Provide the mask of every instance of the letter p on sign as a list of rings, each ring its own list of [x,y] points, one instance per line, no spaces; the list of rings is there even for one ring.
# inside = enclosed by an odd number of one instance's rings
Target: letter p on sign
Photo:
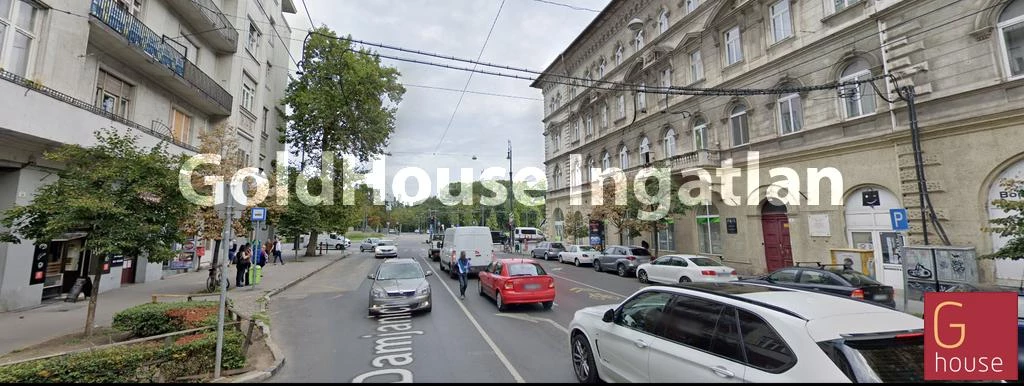
[[[1017,294],[1012,292],[929,293],[925,294],[925,329],[924,358],[925,380],[983,381],[988,380],[1014,380],[1018,378],[1017,317]]]
[[[890,218],[893,231],[905,231],[909,229],[909,222],[907,213],[907,209],[890,209]]]

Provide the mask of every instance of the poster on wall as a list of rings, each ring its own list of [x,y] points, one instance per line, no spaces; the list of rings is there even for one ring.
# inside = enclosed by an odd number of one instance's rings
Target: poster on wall
[[[958,283],[979,284],[977,256],[973,247],[937,246],[904,246],[903,251],[903,268],[907,283],[907,299],[912,300],[923,301],[924,292],[935,292],[935,284],[937,279],[943,291]],[[938,266],[933,263],[932,249],[935,253],[934,260]]]
[[[808,217],[808,221],[809,235],[813,237],[830,237],[830,227],[829,214],[810,214]]]

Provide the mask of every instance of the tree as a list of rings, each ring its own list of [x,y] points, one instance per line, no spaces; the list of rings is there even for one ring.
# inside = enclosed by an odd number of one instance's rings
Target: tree
[[[328,152],[351,155],[363,163],[382,153],[395,129],[395,115],[405,89],[399,82],[400,73],[395,68],[384,66],[377,55],[365,49],[353,47],[349,40],[338,38],[334,32],[324,26],[311,31],[303,50],[301,75],[288,85],[284,101],[293,110],[285,119],[290,123],[284,136],[295,155],[302,154],[315,164]],[[320,206],[325,211],[317,217],[322,220],[307,227],[311,240],[317,240],[317,234],[333,216],[352,212]],[[335,178],[340,186],[353,186],[342,177]],[[306,254],[315,254],[315,243],[311,242]]]
[[[1009,216],[995,219],[988,221],[994,226],[982,228],[984,231],[997,234],[1002,237],[1010,238],[1005,245],[998,250],[980,257],[987,259],[1004,259],[1019,260],[1024,259],[1024,200],[1018,199],[997,199],[992,201],[992,205],[1006,212]],[[1005,179],[999,183],[1006,192],[1017,192],[1019,198],[1024,192],[1024,180]]]
[[[579,237],[588,237],[588,225],[583,218],[580,212],[574,212],[565,218],[564,227],[567,235],[573,237],[574,243],[578,243]]]
[[[592,210],[592,217],[610,222],[618,231],[621,243],[625,242],[625,234],[634,237],[640,236],[644,232],[656,233],[657,231],[667,229],[670,219],[669,214],[685,214],[691,208],[684,203],[674,198],[681,185],[671,178],[667,168],[654,166],[655,171],[650,178],[646,179],[642,188],[628,182],[621,184],[614,184],[614,187],[609,187],[610,182],[603,185],[603,201],[601,205],[595,205]],[[653,204],[641,203],[636,194],[636,188],[644,189]],[[616,194],[626,195],[622,203],[616,201]],[[659,190],[661,181],[667,182],[668,189]],[[651,218],[641,218],[641,212],[649,212]],[[658,246],[655,242],[655,254],[658,254]],[[660,211],[657,204],[661,202]]]
[[[65,168],[57,172],[59,179],[40,188],[30,205],[11,208],[3,214],[2,225],[9,229],[0,236],[0,241],[18,243],[23,239],[41,241],[52,240],[65,233],[80,231],[88,232],[85,248],[93,255],[89,269],[94,273],[85,329],[85,335],[91,335],[102,272],[99,268],[105,257],[114,254],[130,256],[146,256],[150,262],[164,262],[174,257],[173,244],[185,241],[179,226],[194,207],[179,191],[177,174],[185,157],[168,154],[164,143],[149,149],[137,147],[137,137],[119,134],[113,130],[96,131],[97,144],[89,147],[66,145],[45,154],[46,158],[63,164]]]

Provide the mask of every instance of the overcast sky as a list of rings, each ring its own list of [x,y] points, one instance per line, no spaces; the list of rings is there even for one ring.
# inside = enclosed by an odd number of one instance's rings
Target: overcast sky
[[[465,93],[460,105],[461,92],[470,76],[469,72],[385,59],[384,63],[398,68],[407,90],[398,109],[396,130],[390,141],[389,151],[392,155],[374,163],[374,171],[367,177],[385,182],[390,193],[395,174],[403,167],[421,167],[431,176],[431,195],[436,194],[439,168],[449,168],[449,181],[459,179],[459,168],[473,168],[474,181],[485,168],[499,167],[508,178],[507,141],[512,139],[514,171],[530,167],[543,169],[543,104],[540,90],[529,87],[531,81],[504,78],[485,74],[473,74],[467,90],[514,96],[518,98]],[[349,35],[356,39],[462,58],[476,59],[484,48],[480,61],[542,71],[574,40],[598,13],[584,9],[602,10],[610,0],[424,0],[305,0],[314,23],[327,26],[342,36]],[[293,29],[293,56],[300,58],[301,42],[310,26],[302,0],[294,0],[299,13],[287,17]],[[374,48],[380,54],[466,67],[474,65],[390,50]],[[410,178],[406,190],[411,196],[416,194],[416,183]],[[497,14],[497,19],[489,40],[485,41]],[[430,89],[416,86],[441,87],[456,91]]]

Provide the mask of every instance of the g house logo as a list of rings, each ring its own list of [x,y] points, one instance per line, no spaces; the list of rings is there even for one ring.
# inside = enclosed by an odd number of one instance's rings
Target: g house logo
[[[925,294],[925,380],[957,380],[961,381],[984,380],[1014,380],[1018,377],[1017,354],[1017,294],[1008,292],[940,293],[930,292]]]

